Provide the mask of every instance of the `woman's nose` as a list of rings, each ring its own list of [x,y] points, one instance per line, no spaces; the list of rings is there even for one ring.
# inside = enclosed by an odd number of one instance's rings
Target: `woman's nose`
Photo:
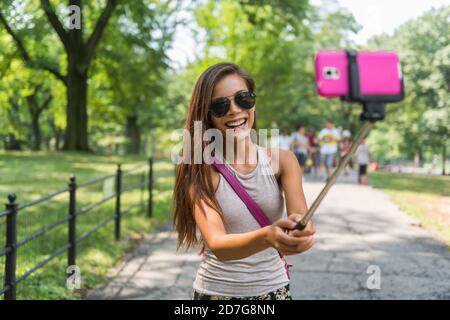
[[[231,99],[230,109],[229,110],[229,114],[240,113],[242,110],[241,109],[236,103],[234,99],[235,98]]]

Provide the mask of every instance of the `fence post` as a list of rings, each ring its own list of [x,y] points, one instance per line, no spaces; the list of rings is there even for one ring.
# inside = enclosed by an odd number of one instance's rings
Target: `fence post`
[[[153,215],[153,192],[152,194],[153,188],[153,158],[152,156],[149,160],[149,165],[148,184],[148,191],[149,195],[148,202],[148,211],[147,213],[148,217],[152,217]]]
[[[117,168],[116,177],[116,200],[115,221],[115,241],[119,241],[121,237],[121,207],[121,203],[122,181],[122,175],[121,164],[118,164]]]
[[[76,265],[76,192],[77,188],[76,181],[76,176],[71,176],[68,184],[69,188],[69,209],[68,232],[68,240],[69,244],[68,253],[68,266],[72,266]],[[68,276],[71,277],[70,273]]]
[[[6,218],[6,247],[10,249],[6,254],[5,267],[5,287],[9,287],[5,294],[5,300],[16,300],[16,273],[17,253],[17,249],[16,245],[17,241],[17,216],[18,206],[16,202],[16,195],[12,193],[8,195],[9,204],[6,204],[6,209],[11,211]]]

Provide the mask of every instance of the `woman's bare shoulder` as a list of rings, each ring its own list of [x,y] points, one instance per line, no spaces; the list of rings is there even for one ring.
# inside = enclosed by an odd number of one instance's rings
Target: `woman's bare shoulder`
[[[268,155],[269,162],[274,172],[276,177],[278,178],[283,171],[284,168],[288,167],[290,162],[292,162],[292,158],[296,160],[295,154],[291,151],[278,148],[264,148],[264,152],[265,150],[267,157]]]

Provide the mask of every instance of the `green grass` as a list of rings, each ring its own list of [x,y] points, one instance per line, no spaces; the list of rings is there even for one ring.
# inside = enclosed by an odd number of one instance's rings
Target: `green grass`
[[[377,172],[370,174],[370,181],[373,186],[382,190],[387,193],[398,206],[402,210],[419,220],[422,226],[431,230],[450,246],[450,177],[446,176],[438,176],[411,174],[397,174]]]
[[[133,209],[122,217],[122,241],[114,241],[114,221],[110,222],[104,227],[77,244],[77,264],[81,270],[82,289],[74,291],[68,290],[65,283],[66,279],[67,255],[66,251],[17,285],[17,299],[79,299],[86,291],[107,280],[108,271],[121,260],[125,253],[134,248],[143,235],[153,231],[156,227],[170,218],[172,190],[173,184],[173,166],[170,162],[156,161],[154,167],[154,211],[151,219],[146,216],[148,194],[138,189],[122,194],[122,210],[142,201],[144,205]],[[0,203],[7,203],[7,193],[16,192],[18,204],[36,199],[51,192],[65,188],[72,174],[76,175],[78,183],[116,172],[116,163],[122,163],[124,171],[146,161],[144,157],[132,156],[124,157],[74,153],[22,152],[0,153],[0,199]],[[40,204],[21,210],[17,217],[19,241],[45,226],[67,216],[68,208],[68,192]],[[18,248],[17,256],[17,276],[19,277],[53,252],[67,243],[67,222]],[[115,206],[115,198],[107,202],[83,215],[77,216],[77,237],[96,225],[114,214]],[[98,201],[114,191],[114,179],[110,179],[77,190],[77,210]],[[146,179],[147,165],[143,168],[123,176],[123,187],[135,185]],[[5,218],[0,218],[0,248],[5,247]],[[5,258],[0,256],[0,287],[3,287]]]
[[[384,188],[395,191],[405,191],[450,197],[450,177],[446,176],[436,176],[420,174],[405,174],[389,173],[375,172],[370,174],[372,184],[376,187]]]

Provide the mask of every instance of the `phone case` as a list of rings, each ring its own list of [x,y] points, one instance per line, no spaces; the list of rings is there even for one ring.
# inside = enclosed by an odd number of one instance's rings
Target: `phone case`
[[[359,82],[359,91],[362,100],[395,101],[401,100],[403,96],[403,82],[399,57],[395,52],[385,51],[361,51],[356,53],[356,59]],[[315,61],[316,85],[318,94],[324,97],[344,97],[349,96],[350,92],[349,81],[349,59],[347,51],[321,51],[316,54]]]
[[[315,59],[316,89],[319,95],[325,97],[338,97],[347,95],[349,92],[348,69],[348,61],[346,51],[321,51],[316,54]]]

